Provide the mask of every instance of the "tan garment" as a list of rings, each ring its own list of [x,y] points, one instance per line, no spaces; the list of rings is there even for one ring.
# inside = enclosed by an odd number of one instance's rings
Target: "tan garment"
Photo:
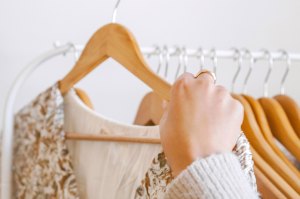
[[[149,167],[154,156],[162,150],[160,145],[156,144],[147,144],[111,142],[107,142],[73,141],[67,140],[67,145],[72,158],[73,167],[79,190],[80,198],[95,199],[134,198],[135,190],[139,185],[145,173]],[[159,137],[159,131],[158,127],[148,127],[122,124],[105,118],[101,115],[90,109],[81,101],[73,91],[70,91],[64,98],[65,121],[64,128],[67,132],[75,132],[93,134],[100,134],[129,136],[152,137]]]

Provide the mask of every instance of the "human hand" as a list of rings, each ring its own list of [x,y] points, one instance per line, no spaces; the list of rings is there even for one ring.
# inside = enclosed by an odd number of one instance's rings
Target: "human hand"
[[[213,78],[208,73],[203,73],[196,78],[191,73],[185,73],[178,78],[171,90],[171,97],[170,101],[164,108],[164,113],[160,122],[160,132],[162,145],[169,164],[172,170],[174,176],[176,176],[196,159],[200,158],[204,158],[212,154],[228,152],[232,151],[241,132],[241,126],[243,119],[243,107],[237,100],[233,99],[228,91],[224,87],[214,85]]]

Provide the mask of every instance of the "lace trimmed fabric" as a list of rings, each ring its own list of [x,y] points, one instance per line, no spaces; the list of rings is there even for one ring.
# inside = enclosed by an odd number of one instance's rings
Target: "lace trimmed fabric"
[[[135,199],[158,199],[163,198],[166,191],[167,187],[173,180],[171,169],[167,163],[165,155],[162,151],[154,158],[150,167],[140,185],[136,190]],[[254,191],[257,192],[257,188],[256,179],[254,173],[254,164],[252,158],[252,154],[250,149],[250,145],[247,139],[243,133],[241,133],[233,150],[233,152],[238,158],[241,164],[242,169],[246,176]]]
[[[66,147],[63,129],[63,115],[62,98],[56,85],[39,95],[35,100],[18,112],[15,118],[14,146],[13,167],[14,188],[13,193],[13,198],[60,199],[75,199],[79,198],[78,190],[68,149]]]

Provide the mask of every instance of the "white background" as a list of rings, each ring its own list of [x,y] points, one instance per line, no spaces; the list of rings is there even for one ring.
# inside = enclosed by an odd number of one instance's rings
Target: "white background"
[[[208,49],[214,47],[218,49],[229,49],[234,46],[239,48],[246,47],[251,50],[257,50],[264,48],[271,50],[277,50],[282,48],[291,52],[300,52],[300,0],[272,0],[267,1],[255,0],[248,1],[234,0],[186,0],[182,1],[166,0],[122,0],[119,10],[117,21],[128,27],[135,36],[141,46],[164,45],[184,45],[189,48],[202,47]],[[60,40],[63,44],[70,41],[78,44],[85,44],[90,37],[98,28],[111,21],[111,16],[115,1],[101,0],[96,1],[62,0],[43,1],[33,0],[22,1],[18,0],[0,0],[0,111],[2,115],[4,104],[4,99],[13,80],[23,67],[40,54],[52,48],[53,41]],[[99,113],[123,122],[132,123],[135,114],[140,101],[143,96],[149,89],[115,62],[108,61],[81,81],[77,86],[84,89],[89,95]],[[73,55],[56,58],[48,62],[38,69],[23,86],[16,104],[16,110],[31,100],[39,93],[61,78],[70,70],[74,63]],[[254,70],[249,82],[249,94],[258,97],[262,96],[263,88],[263,80],[267,70],[267,62],[262,61],[254,66]],[[300,62],[294,62],[286,84],[287,93],[300,102],[299,82]],[[219,60],[218,69],[219,83],[229,87],[236,67],[236,62]],[[279,83],[284,70],[284,62],[276,62],[270,81],[270,92],[271,96],[279,92]],[[239,92],[248,66],[244,66],[241,74],[238,79],[238,84],[236,92]],[[189,71],[196,72],[196,61],[190,60]],[[153,68],[157,67],[157,61],[152,59],[148,62]],[[206,59],[206,67],[211,67],[211,61]],[[171,67],[176,68],[176,60],[172,60]],[[169,74],[169,80],[172,81],[173,74]]]

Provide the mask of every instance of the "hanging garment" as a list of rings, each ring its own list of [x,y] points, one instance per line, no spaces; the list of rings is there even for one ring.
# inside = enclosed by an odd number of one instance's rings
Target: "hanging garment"
[[[64,138],[63,123],[63,99],[59,92],[56,84],[39,95],[37,98],[18,112],[15,117],[14,147],[13,166],[13,198],[43,198],[72,199],[79,198],[79,193],[69,152]]]
[[[160,144],[148,144],[138,143],[85,141],[67,140],[66,143],[72,159],[72,163],[78,186],[80,198],[96,199],[101,198],[105,199],[124,198],[134,198],[135,190],[140,183],[145,173],[149,167],[154,156],[162,150]],[[81,101],[75,93],[71,90],[64,97],[64,130],[67,132],[75,132],[79,133],[127,136],[152,137],[159,137],[159,131],[158,126],[147,127],[122,124],[108,119],[89,108]]]
[[[80,130],[80,133],[107,134],[111,134],[124,136],[128,135],[143,136],[153,135],[159,137],[159,132],[158,127],[128,126],[104,119],[100,115],[94,114],[81,102],[72,89],[63,99],[56,84],[41,94],[31,103],[20,111],[15,118],[14,157],[13,163],[14,189],[13,193],[15,198],[57,198],[61,199],[80,198],[133,198],[137,187],[142,179],[144,174],[151,163],[152,158],[160,151],[162,150],[160,145],[147,144],[140,144],[109,142],[91,142],[83,141],[65,140],[64,135],[65,130],[72,132]]]
[[[164,195],[167,189],[167,186],[171,183],[173,179],[171,171],[166,159],[165,155],[162,151],[154,158],[150,167],[146,173],[144,178],[141,182],[141,185],[137,188],[136,192],[135,199],[149,199],[164,198]],[[243,133],[242,133],[238,139],[235,147],[232,152],[237,156],[241,164],[242,169],[250,184],[254,192],[257,193],[257,188],[256,179],[254,173],[252,154],[250,149],[250,145],[247,139]]]
[[[94,198],[134,198],[136,191],[146,172],[152,167],[151,162],[153,158],[162,150],[160,145],[104,142],[93,142],[65,140],[65,129],[71,131],[84,130],[79,133],[84,133],[144,136],[155,136],[159,137],[159,127],[143,127],[121,124],[106,119],[83,106],[72,90],[63,98],[58,88],[58,84],[55,84],[18,112],[15,117],[14,147],[13,168],[13,194],[14,198],[52,198],[62,199],[83,198],[93,199]],[[159,187],[156,188],[152,180],[151,188],[160,191]],[[242,155],[248,149],[242,147]],[[159,161],[165,160],[160,154]],[[245,163],[240,159],[242,165]],[[168,166],[165,161],[164,166]]]

